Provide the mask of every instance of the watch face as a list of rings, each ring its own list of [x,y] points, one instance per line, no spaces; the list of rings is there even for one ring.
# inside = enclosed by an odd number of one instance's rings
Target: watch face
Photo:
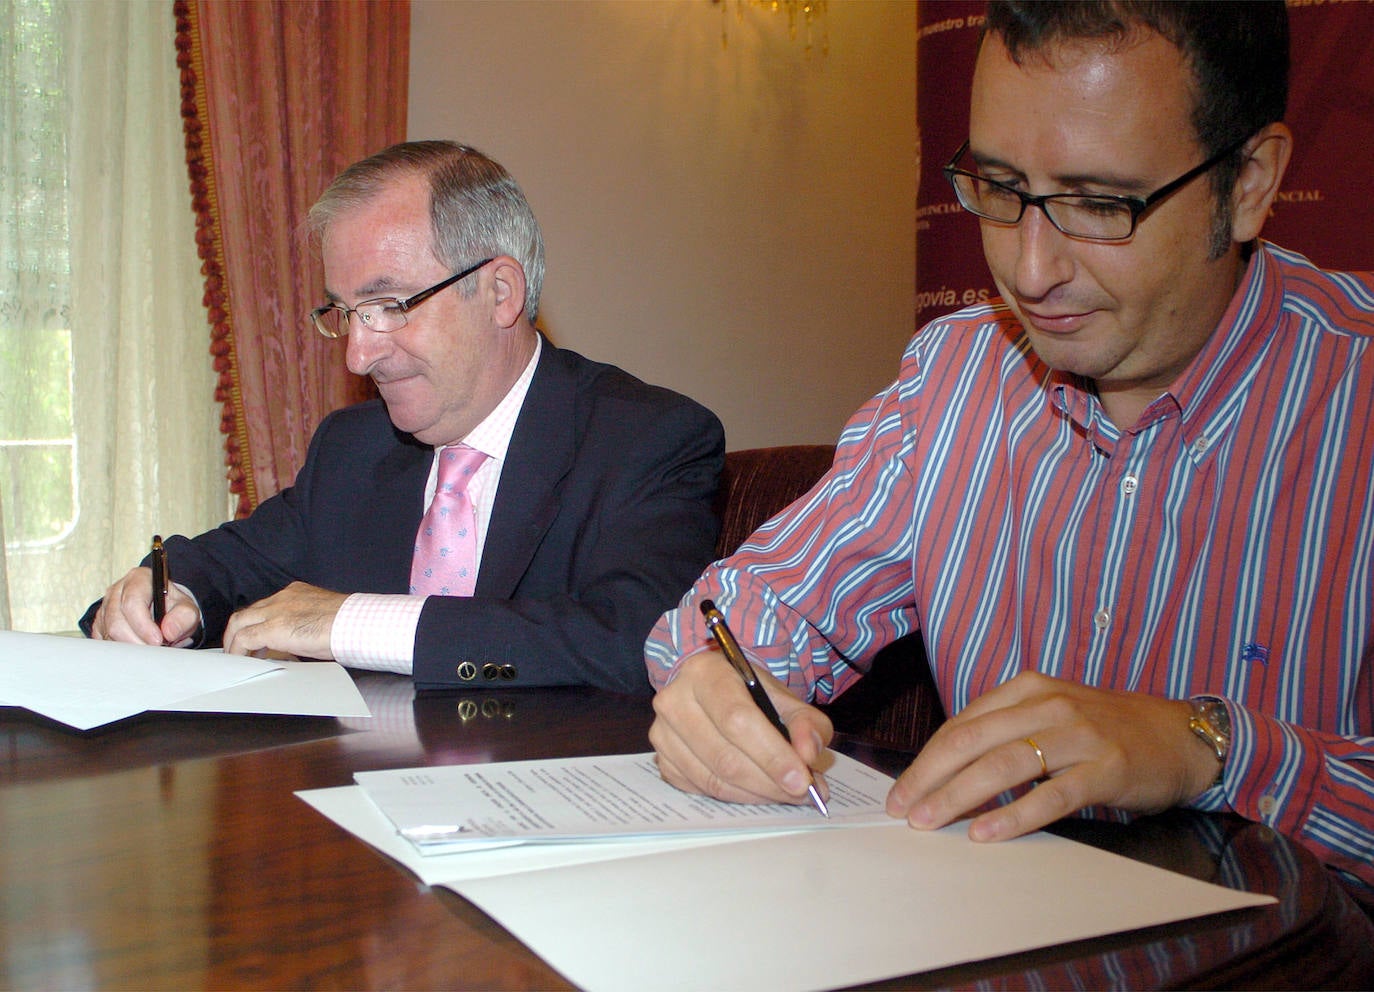
[[[1219,700],[1209,699],[1203,703],[1200,715],[1221,735],[1229,742],[1231,734],[1229,712],[1225,704]]]

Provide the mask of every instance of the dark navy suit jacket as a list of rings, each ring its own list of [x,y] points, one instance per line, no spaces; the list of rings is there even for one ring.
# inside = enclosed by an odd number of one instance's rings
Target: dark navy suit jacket
[[[623,692],[649,693],[642,646],[655,620],[675,603],[711,560],[718,525],[712,506],[723,462],[724,436],[718,419],[698,403],[546,342],[509,445],[473,597],[429,597],[417,626],[413,671],[417,688],[483,684],[482,672],[501,671],[500,687],[587,684]],[[337,410],[321,422],[294,485],[263,502],[248,519],[231,522],[193,539],[174,537],[165,542],[172,577],[195,593],[203,611],[206,645],[218,645],[230,613],[298,580],[340,592],[407,593],[412,552],[434,450],[393,427],[381,400]]]

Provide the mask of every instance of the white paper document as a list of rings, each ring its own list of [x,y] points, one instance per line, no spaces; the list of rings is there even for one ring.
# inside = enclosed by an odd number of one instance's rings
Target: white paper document
[[[306,716],[371,717],[370,710],[349,673],[343,666],[331,661],[304,661],[277,659],[272,662],[275,669],[228,687],[181,700],[173,705],[158,708],[180,712],[245,713]]]
[[[336,716],[369,716],[369,711],[345,669],[332,662],[290,662],[226,655],[218,651],[191,651],[53,635],[0,631],[0,705],[20,706],[83,731],[150,710],[265,713]]]
[[[892,779],[846,756],[832,753],[833,763],[825,772],[831,817],[827,818],[810,806],[732,804],[682,792],[662,780],[652,753],[549,760],[439,766],[356,773],[354,779],[405,838],[427,852],[460,850],[467,845],[491,846],[492,842],[565,842],[666,835],[852,826],[889,821],[883,804]]]
[[[422,851],[398,833],[394,824],[381,813],[358,785],[300,791],[295,794],[327,818],[409,869],[425,884],[453,887],[454,882],[509,875],[540,869],[595,862],[680,849],[738,842],[758,835],[751,833],[721,834],[694,834],[566,843],[494,843],[493,848],[465,847],[448,852]]]
[[[749,990],[806,992],[919,973],[957,964],[1276,901],[1199,881],[1044,833],[1000,844],[973,844],[962,822],[936,832],[915,832],[896,819],[839,830],[778,827],[778,832],[692,833],[564,843],[551,842],[427,856],[406,840],[359,786],[296,793],[321,813],[408,868],[429,885],[445,886],[472,901],[574,984],[591,992],[655,990]],[[883,796],[892,780],[872,771]]]
[[[1044,833],[992,845],[968,841],[965,823],[934,832],[878,826],[839,831],[811,831],[444,884],[478,906],[575,985],[590,992],[721,992],[806,992],[872,982],[1276,900],[1202,882]],[[1111,968],[1082,976],[1089,987],[1109,977]]]

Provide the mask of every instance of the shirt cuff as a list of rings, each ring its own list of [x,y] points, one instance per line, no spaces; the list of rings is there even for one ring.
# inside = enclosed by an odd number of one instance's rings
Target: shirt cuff
[[[419,596],[354,593],[347,598],[335,618],[330,637],[331,652],[336,661],[348,667],[412,675],[415,634],[421,612],[427,597]]]
[[[188,597],[195,608],[197,613],[197,625],[194,631],[190,636],[189,648],[196,649],[203,647],[206,640],[206,634],[203,615],[198,599],[192,590],[180,583],[174,581],[171,584]],[[89,631],[84,632],[89,636]]]

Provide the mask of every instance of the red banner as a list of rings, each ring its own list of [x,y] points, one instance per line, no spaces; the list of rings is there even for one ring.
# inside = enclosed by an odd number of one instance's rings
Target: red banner
[[[984,18],[985,3],[974,0],[920,0],[917,13],[917,117],[920,161],[917,202],[916,323],[918,327],[938,316],[986,298],[995,291],[983,257],[977,219],[964,212],[940,170],[968,136],[969,97],[973,69]]]
[[[1292,63],[1287,119],[1295,138],[1293,156],[1264,237],[1280,245],[1300,251],[1324,268],[1362,271],[1374,269],[1374,2],[1301,2],[1289,3]]]

